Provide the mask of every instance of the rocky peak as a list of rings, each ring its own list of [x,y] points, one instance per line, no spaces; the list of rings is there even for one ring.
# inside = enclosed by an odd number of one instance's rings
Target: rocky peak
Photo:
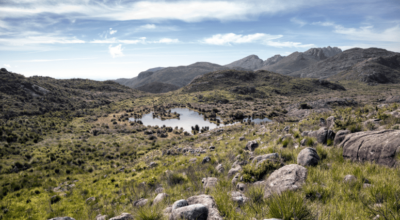
[[[283,56],[282,56],[278,54],[276,55],[275,55],[272,57],[271,57],[264,61],[263,66],[270,65],[272,65],[276,63],[285,57]]]
[[[263,66],[263,60],[262,60],[256,55],[250,55],[246,57],[231,63],[227,65],[225,65],[226,67],[231,68],[240,67],[245,69],[254,70],[259,68]]]

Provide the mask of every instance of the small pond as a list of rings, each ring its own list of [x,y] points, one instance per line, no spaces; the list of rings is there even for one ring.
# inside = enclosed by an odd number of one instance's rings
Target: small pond
[[[191,110],[187,108],[173,108],[170,112],[176,112],[180,115],[179,119],[170,119],[162,120],[158,118],[153,118],[152,112],[144,115],[140,118],[136,118],[138,120],[141,120],[145,126],[154,126],[158,125],[160,127],[164,125],[168,127],[173,127],[174,129],[177,125],[180,129],[181,127],[187,132],[191,133],[191,127],[197,124],[200,128],[205,127],[209,127],[210,130],[215,128],[227,126],[222,123],[218,125],[204,118],[202,115],[195,111]],[[266,118],[262,119],[254,119],[254,120],[250,118],[253,122],[258,123],[272,121]],[[131,118],[129,120],[134,122],[135,118]],[[220,117],[216,118],[222,121]],[[245,119],[242,121],[246,121],[249,119]]]

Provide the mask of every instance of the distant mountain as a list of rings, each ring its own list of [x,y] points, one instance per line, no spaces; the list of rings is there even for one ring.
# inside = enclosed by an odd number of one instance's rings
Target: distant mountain
[[[260,68],[263,66],[264,61],[257,56],[255,55],[251,55],[233,62],[229,64],[225,65],[225,67],[232,68],[239,67],[244,69],[253,70]]]
[[[264,61],[262,66],[272,65],[276,63],[284,58],[284,56],[282,56],[278,54],[279,55],[276,55],[272,57],[271,57]]]
[[[180,88],[186,85],[196,77],[200,75],[218,70],[229,69],[228,67],[224,67],[217,64],[210,63],[206,62],[198,62],[187,66],[170,67],[159,69],[150,69],[146,71],[142,72],[136,77],[129,79],[123,78],[115,80],[114,81],[126,86],[133,88],[141,88],[142,92],[143,91],[151,92],[148,90],[144,89],[144,85],[150,85],[154,88],[152,83],[156,82],[163,83],[157,85],[161,86],[165,85],[168,87],[164,89],[170,91],[171,87],[172,88]],[[154,92],[163,91],[163,89],[159,90],[158,89],[153,91]],[[173,87],[171,85],[177,86]]]
[[[156,82],[153,82],[146,84],[135,89],[142,91],[152,93],[165,93],[167,92],[176,90],[180,88],[178,86],[166,83]]]
[[[338,80],[357,80],[362,82],[371,83],[400,83],[400,54],[389,56],[381,56],[373,58],[369,58],[363,61],[359,62],[354,65],[348,70],[343,71],[331,77],[331,79]]]
[[[365,70],[366,64],[359,64],[364,68],[356,67],[352,67],[360,62],[365,61],[370,58],[374,58],[390,56],[393,56],[399,53],[397,53],[388,51],[384,49],[376,48],[363,49],[359,48],[354,48],[345,51],[336,55],[323,60],[319,62],[316,62],[303,69],[290,73],[291,76],[299,77],[304,78],[326,78],[340,73],[341,72],[346,72],[350,71],[354,68],[352,72],[354,73],[362,69]],[[349,78],[354,78],[353,76]],[[344,75],[348,75],[344,73]],[[354,70],[359,69],[356,71]]]
[[[282,74],[287,75],[292,73],[303,69],[311,65],[327,58],[333,56],[342,52],[340,48],[334,47],[327,47],[325,48],[312,48],[304,52],[295,52],[285,57],[275,56],[275,60],[270,58],[272,60],[266,60],[265,63],[267,64],[260,68],[260,69],[274,72]]]

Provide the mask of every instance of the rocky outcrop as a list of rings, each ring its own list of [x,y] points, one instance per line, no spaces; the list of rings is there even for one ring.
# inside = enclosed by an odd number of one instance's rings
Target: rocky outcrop
[[[289,190],[296,190],[302,187],[306,180],[307,176],[307,170],[305,167],[295,164],[291,164],[274,171],[266,180],[264,192],[264,197],[267,198],[276,193],[280,193]]]
[[[231,195],[232,200],[238,204],[240,206],[247,202],[248,200],[249,202],[249,198],[246,197],[242,192],[238,191],[235,191],[230,193]]]
[[[299,155],[298,153],[297,162],[298,164],[304,166],[313,166],[317,165],[320,159],[320,158],[317,152],[314,148],[309,148],[309,147],[300,151]]]
[[[218,173],[223,173],[225,169],[223,165],[222,164],[218,164],[215,169],[216,169]]]
[[[348,130],[339,130],[336,134],[334,141],[334,145],[336,146],[338,145],[345,139],[346,135],[350,134],[350,131]]]
[[[343,149],[343,156],[345,159],[349,159],[353,161],[366,162],[373,162],[391,167],[396,166],[396,156],[400,150],[399,146],[400,140],[400,130],[383,130],[381,131],[374,131],[360,132],[347,135],[340,145]]]
[[[179,200],[173,203],[172,208],[172,210],[182,207],[190,205],[189,204],[186,200],[182,199],[180,200]]]
[[[133,205],[136,207],[141,207],[145,206],[148,202],[148,199],[140,198],[142,199],[140,199],[136,201],[135,201]]]
[[[303,136],[308,136],[316,138],[317,142],[322,144],[326,144],[328,139],[332,140],[333,141],[335,137],[336,134],[331,130],[329,130],[325,127],[321,127],[320,129],[316,131],[307,132],[301,133],[305,135]]]
[[[242,170],[242,167],[239,165],[234,166],[236,167],[231,168],[228,172],[228,177],[234,176],[236,174]]]

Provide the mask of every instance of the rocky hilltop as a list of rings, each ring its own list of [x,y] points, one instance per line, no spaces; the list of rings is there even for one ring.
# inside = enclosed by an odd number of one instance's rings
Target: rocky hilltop
[[[303,69],[319,61],[326,59],[342,52],[339,48],[335,47],[328,47],[324,48],[312,48],[304,52],[295,52],[283,58],[278,57],[274,58],[279,61],[273,63],[273,62],[260,68],[260,69],[274,72],[282,74],[287,75],[292,73]]]
[[[304,78],[325,78],[336,75],[343,71],[349,71],[358,63],[366,60],[372,58],[391,56],[396,55],[397,53],[378,48],[360,49],[362,48],[354,48],[345,51],[336,55],[320,61],[321,62],[316,62],[301,70],[296,71],[289,74],[292,76]]]

